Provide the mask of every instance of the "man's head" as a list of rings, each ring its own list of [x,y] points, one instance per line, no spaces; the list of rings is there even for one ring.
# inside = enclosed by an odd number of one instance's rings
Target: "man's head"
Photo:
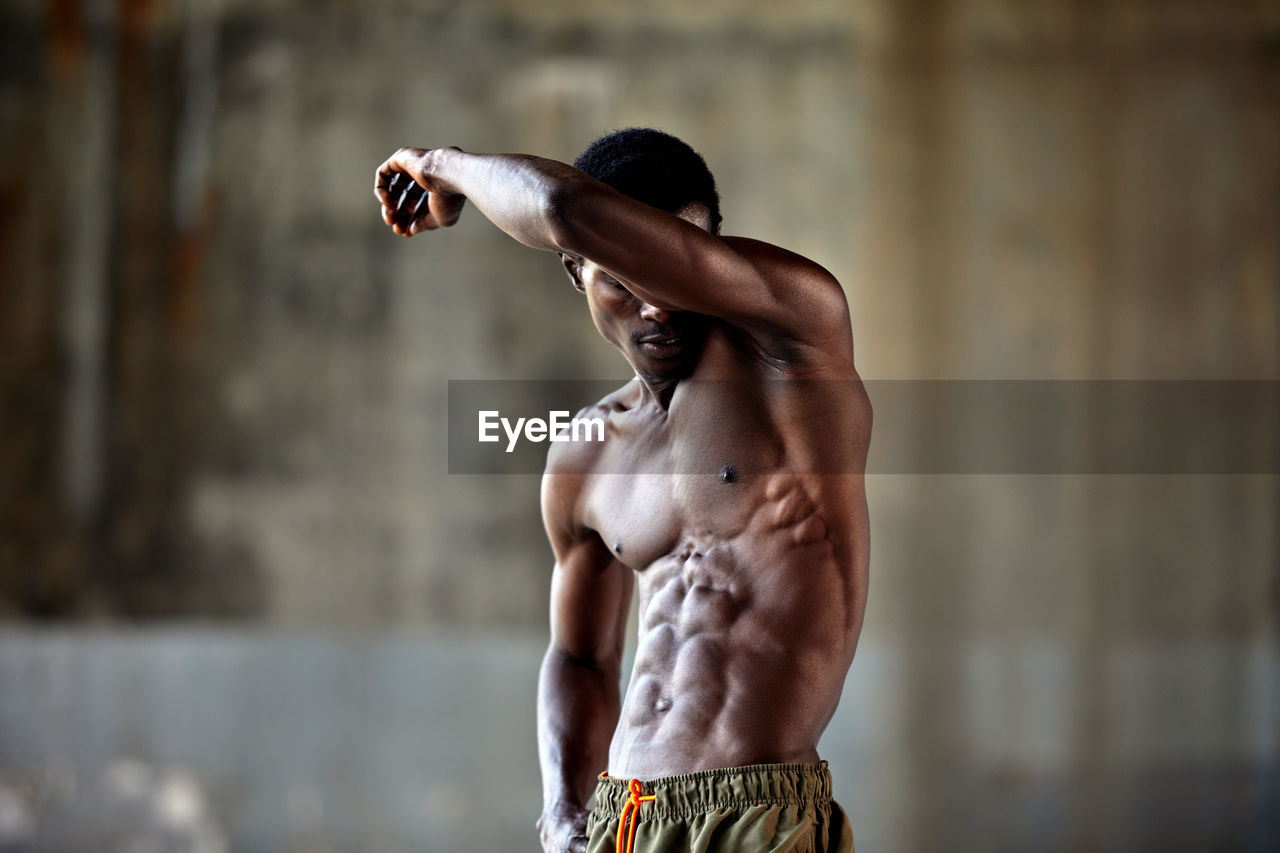
[[[709,232],[718,234],[721,218],[714,178],[700,155],[680,139],[660,131],[644,128],[630,128],[609,133],[594,142],[574,161],[574,167],[631,198],[677,216]],[[626,289],[626,282],[619,282],[593,262],[561,256],[576,287],[587,295],[593,319],[603,337],[615,344],[641,376],[658,379],[677,378],[688,373],[696,362],[706,330],[706,318],[686,312],[664,311],[644,302]]]
[[[574,167],[627,196],[673,214],[693,204],[703,204],[710,215],[713,232],[718,232],[721,220],[718,195],[713,177],[702,157],[688,145],[674,136],[649,128],[628,128],[610,133],[596,140],[573,162]]]

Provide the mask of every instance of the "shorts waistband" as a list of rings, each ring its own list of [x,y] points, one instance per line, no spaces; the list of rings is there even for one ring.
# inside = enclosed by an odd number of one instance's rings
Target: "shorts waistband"
[[[831,800],[832,783],[826,760],[816,764],[761,764],[709,770],[640,782],[642,795],[654,795],[656,799],[644,804],[645,817],[679,817],[721,808],[735,808],[754,805],[804,804]],[[631,795],[630,781],[601,774],[597,787],[595,811],[597,818],[618,818]]]

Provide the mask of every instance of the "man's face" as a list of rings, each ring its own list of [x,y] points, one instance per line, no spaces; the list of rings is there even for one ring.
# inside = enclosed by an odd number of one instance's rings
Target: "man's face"
[[[708,317],[690,312],[669,311],[650,305],[631,292],[626,282],[617,280],[596,263],[585,259],[579,262],[566,259],[571,275],[576,271],[575,283],[586,295],[593,320],[600,334],[617,347],[641,378],[657,380],[679,379],[690,373],[698,360],[707,331]],[[709,232],[714,229],[706,205],[692,204],[676,212],[679,217]]]

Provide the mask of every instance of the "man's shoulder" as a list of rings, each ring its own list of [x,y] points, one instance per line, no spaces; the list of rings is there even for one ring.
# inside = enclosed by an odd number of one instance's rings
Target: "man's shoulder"
[[[852,324],[847,296],[838,279],[827,269],[806,257],[781,247],[750,238],[727,237],[723,240],[756,271],[766,296],[757,315],[740,322],[725,318],[750,340],[771,366],[808,372],[815,368],[826,369],[852,360]]]
[[[576,413],[569,427],[568,440],[552,443],[549,448],[541,488],[541,499],[544,522],[554,544],[560,537],[567,541],[580,539],[591,534],[585,519],[588,486],[593,474],[598,473],[602,456],[612,434],[611,418],[634,405],[635,392],[632,381]]]
[[[625,384],[594,403],[581,408],[573,417],[566,431],[566,440],[551,443],[548,452],[544,476],[567,475],[588,475],[595,473],[599,459],[612,434],[611,420],[616,414],[633,407],[637,393],[635,380]]]

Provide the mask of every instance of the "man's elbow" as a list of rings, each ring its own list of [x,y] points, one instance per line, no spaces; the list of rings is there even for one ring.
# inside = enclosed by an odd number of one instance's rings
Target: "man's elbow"
[[[602,649],[575,649],[553,642],[549,645],[544,661],[545,665],[556,668],[564,672],[569,671],[616,677],[620,670],[620,655],[615,656]]]

